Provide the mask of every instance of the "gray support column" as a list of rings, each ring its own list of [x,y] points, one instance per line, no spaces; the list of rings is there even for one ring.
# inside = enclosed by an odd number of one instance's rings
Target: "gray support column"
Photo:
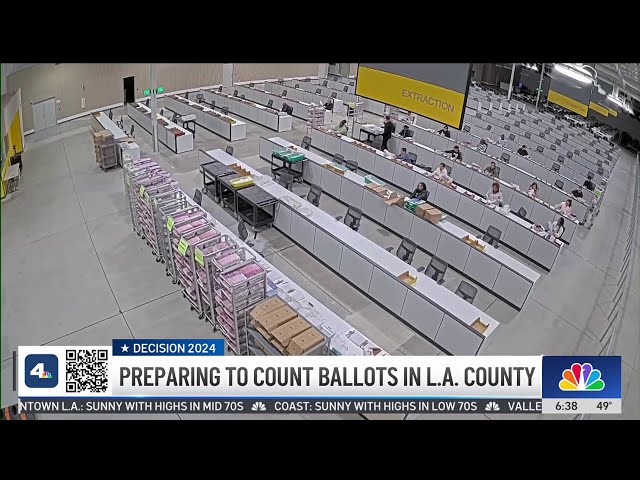
[[[513,62],[512,67],[510,81],[509,85],[508,96],[508,101],[510,101],[512,95],[513,89],[513,84],[515,73],[516,64],[514,63]]]
[[[536,110],[538,107],[539,101],[541,93],[542,86],[544,74],[545,66],[544,62],[541,67],[540,78],[536,101]]]
[[[159,152],[158,146],[157,123],[157,102],[156,91],[157,87],[156,68],[156,64],[150,64],[150,81],[151,99],[150,104],[151,108],[152,128],[152,134],[153,152]]]

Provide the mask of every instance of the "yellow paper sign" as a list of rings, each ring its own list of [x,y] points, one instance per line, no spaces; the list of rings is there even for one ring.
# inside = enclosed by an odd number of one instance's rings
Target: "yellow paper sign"
[[[142,197],[144,196],[145,190],[145,189],[144,185],[141,185],[139,191],[139,196]]]
[[[178,245],[178,252],[185,257],[187,249],[189,245],[187,241],[183,238],[181,238]]]
[[[168,216],[166,225],[169,232],[171,232],[175,223],[175,222],[173,218],[174,217]]]
[[[196,247],[194,254],[195,261],[201,265],[203,268],[204,266],[204,256],[202,251],[197,248]]]

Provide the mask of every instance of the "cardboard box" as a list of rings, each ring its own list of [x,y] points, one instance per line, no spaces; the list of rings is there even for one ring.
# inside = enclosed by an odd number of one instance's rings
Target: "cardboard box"
[[[298,335],[311,327],[311,326],[307,321],[299,317],[293,319],[275,329],[270,331],[270,332],[283,348],[288,346],[292,338]]]
[[[249,312],[250,317],[255,320],[261,319],[263,317],[284,306],[285,306],[285,302],[279,297],[275,296],[264,301],[260,303]]]
[[[325,338],[318,330],[313,327],[311,327],[302,333],[292,338],[289,343],[287,350],[288,355],[302,355],[323,342]]]
[[[387,188],[383,186],[371,183],[372,184],[368,184],[365,186],[380,196],[384,196],[386,194]]]
[[[297,313],[288,306],[286,305],[256,320],[257,324],[266,330],[267,332],[272,334],[272,331],[282,325],[294,318],[297,317]]]
[[[486,245],[480,242],[478,238],[473,238],[469,235],[466,235],[463,239],[464,241],[473,247],[477,249],[482,251],[484,250]]]
[[[416,207],[416,215],[423,218],[425,217],[425,214],[428,209],[434,208],[433,206],[427,203],[423,203],[425,204],[421,204]]]
[[[410,275],[409,271],[407,271],[397,276],[399,277],[396,277],[401,281],[405,282],[409,285],[413,285],[417,282],[417,277]]]
[[[488,324],[483,323],[480,319],[481,318],[477,318],[471,325],[471,329],[472,328],[482,334],[488,329]]]
[[[426,209],[424,213],[424,218],[433,223],[438,223],[441,221],[442,217],[442,213],[439,209],[432,207],[427,209]]]

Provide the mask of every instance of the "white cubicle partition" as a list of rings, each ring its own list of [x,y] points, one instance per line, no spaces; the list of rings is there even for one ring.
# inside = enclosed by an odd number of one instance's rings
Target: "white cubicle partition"
[[[205,101],[211,105],[214,101],[216,107],[220,108],[227,107],[230,112],[278,132],[289,131],[292,127],[292,117],[285,113],[245,99],[245,100],[214,90],[204,90],[199,93],[203,93]]]
[[[157,124],[157,130],[158,140],[168,148],[175,153],[181,153],[193,150],[193,137],[192,133],[172,122],[168,119],[158,114],[157,115],[157,120],[163,120],[167,125]],[[127,115],[149,133],[152,133],[151,109],[141,102],[127,104]],[[182,132],[182,135],[177,135],[170,130],[176,129]]]
[[[501,241],[514,250],[529,258],[547,270],[552,268],[563,244],[560,240],[553,241],[532,230],[533,224],[513,214],[486,204],[486,200],[459,186],[453,189],[436,181],[425,169],[416,166],[412,168],[389,159],[380,151],[370,151],[367,146],[349,137],[343,136],[339,137],[333,133],[329,134],[325,131],[312,129],[312,147],[329,154],[340,153],[347,159],[356,159],[359,168],[406,191],[413,191],[418,182],[424,181],[430,193],[429,202],[483,232],[491,224],[502,231]],[[433,152],[431,159],[422,158],[426,165],[431,166],[442,158]],[[443,159],[447,163],[452,164],[451,160]]]
[[[365,215],[400,236],[410,238],[429,254],[438,256],[454,268],[482,287],[498,296],[518,309],[522,308],[534,284],[541,277],[538,273],[500,250],[488,245],[482,251],[472,247],[463,239],[468,236],[475,238],[472,234],[447,221],[434,224],[397,205],[389,206],[384,203],[384,199],[367,187],[364,176],[348,171],[341,175],[322,167],[332,162],[298,146],[295,147],[307,157],[304,172],[304,180],[311,184],[320,185],[323,191],[344,203],[362,209]],[[269,138],[261,137],[259,154],[265,160],[270,162],[272,150],[290,147],[291,143],[279,137]]]
[[[363,292],[403,321],[422,336],[432,341],[453,355],[476,355],[485,339],[500,325],[496,320],[444,287],[418,272],[393,254],[362,236],[328,214],[274,182],[269,180],[260,187],[280,199],[275,219],[274,226]],[[225,164],[236,163],[247,169],[257,178],[262,177],[260,173],[232,157],[223,155],[220,150],[206,152]],[[397,278],[406,271],[417,278],[416,284],[409,285]],[[488,327],[482,334],[470,326],[481,322]]]
[[[164,107],[181,115],[188,115],[193,114],[196,118],[196,124],[230,141],[242,140],[246,138],[246,124],[232,117],[216,112],[212,109],[177,95],[169,95],[164,98]]]

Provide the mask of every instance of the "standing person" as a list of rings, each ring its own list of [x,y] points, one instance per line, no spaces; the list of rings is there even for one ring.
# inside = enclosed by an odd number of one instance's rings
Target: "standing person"
[[[539,190],[537,182],[533,182],[529,187],[528,191],[528,195],[532,196],[532,197],[536,198],[538,195]]]
[[[437,132],[438,134],[443,135],[448,138],[450,138],[451,135],[448,129],[448,127],[446,124],[442,129]]]
[[[426,186],[424,182],[419,182],[416,189],[412,193],[410,198],[415,199],[413,198],[420,200],[427,201],[429,194],[429,193],[426,188]]]
[[[554,207],[559,210],[563,215],[570,216],[572,212],[572,201],[571,199],[567,199]]]
[[[490,204],[498,204],[498,206],[502,206],[503,198],[502,193],[500,190],[500,184],[497,182],[493,182],[491,189],[487,192],[486,197]]]
[[[383,139],[381,149],[383,151],[387,149],[388,143],[392,135],[395,131],[395,125],[393,124],[389,115],[385,115],[384,120],[384,130],[382,136]]]
[[[571,192],[574,197],[578,198],[582,198],[583,196],[582,186],[578,186],[577,189],[575,189]]]

